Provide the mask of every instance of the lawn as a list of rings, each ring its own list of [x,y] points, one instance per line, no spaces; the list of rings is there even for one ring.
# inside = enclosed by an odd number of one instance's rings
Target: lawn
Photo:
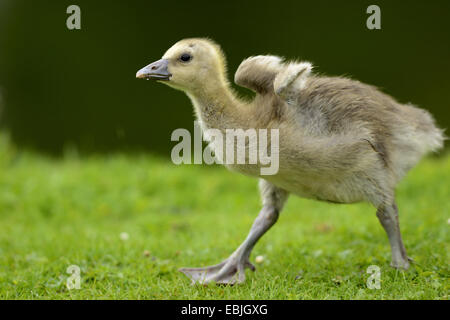
[[[367,204],[335,205],[291,197],[277,224],[257,244],[250,260],[254,261],[256,256],[264,257],[254,273],[247,269],[247,282],[233,287],[215,286],[192,286],[187,278],[176,270],[181,267],[198,267],[218,263],[232,252],[245,237],[260,208],[257,180],[229,172],[220,167],[189,165],[176,166],[166,159],[144,154],[120,154],[80,156],[73,149],[59,159],[16,148],[3,133],[0,137],[0,299],[449,299],[450,155],[423,160],[399,186],[397,192],[401,226],[406,248],[416,263],[408,272],[401,272],[390,268],[390,251],[387,238],[376,217],[374,208]],[[365,283],[370,275],[365,271],[372,264],[381,268],[381,289],[369,289]],[[67,268],[73,264],[80,268],[80,290],[66,288]]]

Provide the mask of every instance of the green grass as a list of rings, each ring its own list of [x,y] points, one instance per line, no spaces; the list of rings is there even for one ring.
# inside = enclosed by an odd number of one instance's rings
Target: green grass
[[[386,235],[379,224],[374,209],[367,204],[334,205],[291,197],[277,224],[258,243],[251,258],[261,255],[265,258],[254,273],[248,270],[246,284],[231,287],[215,286],[192,286],[187,278],[176,270],[180,267],[204,266],[216,263],[227,257],[245,237],[260,208],[257,180],[228,172],[224,168],[192,165],[176,166],[166,160],[147,155],[127,155],[121,154],[81,157],[69,151],[63,159],[53,159],[32,152],[19,150],[8,142],[4,135],[0,135],[0,299],[9,299],[448,299],[450,286],[449,270],[450,156],[424,160],[400,185],[397,192],[402,232],[409,255],[417,262],[408,272],[400,272],[390,268],[390,251]],[[67,269],[71,264],[81,267],[81,290],[66,289]],[[369,275],[365,271],[370,264],[381,267],[381,290],[367,289],[366,282]],[[125,232],[130,236],[128,240],[121,239],[120,235]]]

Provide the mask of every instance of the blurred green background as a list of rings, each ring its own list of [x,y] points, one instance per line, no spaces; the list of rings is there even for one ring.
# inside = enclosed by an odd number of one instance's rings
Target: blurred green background
[[[441,127],[449,127],[450,75],[450,21],[449,17],[450,1],[270,1],[127,1],[46,1],[0,0],[0,50],[1,126],[9,132],[17,144],[57,154],[70,145],[86,151],[143,150],[168,155],[173,144],[170,140],[171,131],[180,127],[193,129],[192,106],[184,94],[162,85],[135,79],[135,71],[162,56],[165,50],[180,39],[188,37],[211,37],[223,47],[228,59],[231,78],[242,59],[251,55],[268,53],[312,61],[317,66],[316,72],[332,75],[349,75],[364,82],[376,85],[402,102],[411,102],[432,112]],[[370,31],[366,27],[366,9],[371,3],[381,6],[382,29]],[[81,30],[71,31],[66,28],[66,9],[71,3],[81,6]]]

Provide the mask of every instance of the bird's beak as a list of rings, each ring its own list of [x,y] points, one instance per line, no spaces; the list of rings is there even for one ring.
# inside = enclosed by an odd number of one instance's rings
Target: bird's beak
[[[161,59],[159,60],[154,62],[139,70],[136,74],[136,78],[145,79],[165,80],[169,80],[172,75],[168,70],[168,62],[170,62],[166,59]]]

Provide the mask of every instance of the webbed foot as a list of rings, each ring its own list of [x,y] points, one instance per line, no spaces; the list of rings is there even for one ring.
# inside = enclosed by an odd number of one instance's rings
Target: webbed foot
[[[256,268],[248,260],[244,260],[231,256],[231,257],[216,265],[202,268],[182,268],[178,270],[191,279],[193,284],[207,284],[213,282],[219,284],[233,285],[237,283],[241,283],[245,281],[245,268],[249,268],[254,272]]]

